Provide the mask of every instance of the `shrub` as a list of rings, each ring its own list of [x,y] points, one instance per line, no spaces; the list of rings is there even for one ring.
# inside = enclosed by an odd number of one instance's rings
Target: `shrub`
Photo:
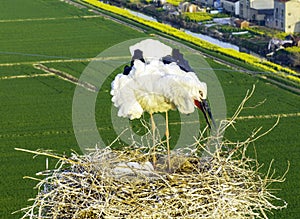
[[[187,20],[189,20],[197,22],[212,20],[212,16],[207,13],[203,12],[185,12],[184,14],[184,18]]]
[[[179,4],[183,1],[181,0],[167,0],[168,3],[174,5],[175,6],[179,6]]]

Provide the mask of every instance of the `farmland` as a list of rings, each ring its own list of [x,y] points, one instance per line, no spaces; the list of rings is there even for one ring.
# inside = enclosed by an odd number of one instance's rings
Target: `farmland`
[[[32,155],[15,151],[15,147],[24,148],[34,150],[39,149],[52,150],[62,153],[70,154],[71,149],[80,153],[74,133],[72,123],[72,102],[76,85],[35,68],[32,65],[41,62],[46,66],[60,70],[79,78],[81,73],[89,63],[89,59],[95,57],[102,51],[116,44],[129,39],[148,36],[147,35],[94,14],[85,9],[79,9],[57,0],[12,0],[4,2],[0,9],[0,112],[0,160],[1,164],[0,181],[1,185],[0,212],[0,218],[16,218],[21,215],[13,215],[9,213],[28,205],[27,199],[34,196],[35,192],[32,188],[36,182],[27,179],[23,181],[22,176],[32,176],[45,168],[45,158],[39,157],[32,159]],[[252,129],[263,126],[263,130],[270,128],[276,121],[276,116],[282,115],[279,125],[269,134],[255,143],[259,161],[267,164],[275,158],[274,166],[277,170],[278,176],[286,170],[288,159],[291,163],[291,167],[285,183],[276,185],[275,188],[280,188],[279,195],[289,203],[288,208],[275,213],[271,218],[296,218],[300,213],[300,190],[298,170],[300,166],[300,141],[299,130],[300,118],[299,113],[300,97],[254,77],[233,70],[215,62],[210,59],[206,59],[218,78],[222,86],[226,99],[228,118],[232,115],[242,99],[247,89],[251,89],[252,85],[256,84],[255,94],[247,106],[252,106],[266,99],[265,103],[255,108],[247,108],[242,114],[236,125],[236,130],[230,128],[225,137],[236,140],[242,140],[251,134]],[[111,97],[108,92],[111,81],[107,81],[98,95],[96,109],[96,118],[100,135],[108,143],[113,141],[115,134],[111,126],[110,115]],[[175,123],[170,125],[171,131],[180,129]],[[176,121],[177,112],[172,112],[170,120]],[[50,166],[54,165],[56,161],[50,160]],[[254,156],[253,150],[249,150],[249,155]],[[253,115],[261,117],[255,118],[248,117]],[[20,78],[13,76],[25,76]],[[112,76],[107,80],[112,80]]]

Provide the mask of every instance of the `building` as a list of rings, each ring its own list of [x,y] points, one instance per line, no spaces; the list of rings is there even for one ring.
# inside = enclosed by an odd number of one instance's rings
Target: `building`
[[[178,9],[182,12],[188,12],[192,13],[200,11],[205,12],[207,11],[205,9],[201,9],[198,5],[193,4],[189,2],[181,2],[178,7]]]
[[[221,0],[221,8],[223,8],[224,12],[230,13],[231,14],[235,16],[238,16],[240,12],[240,7],[239,9],[240,3],[239,5],[240,0]]]
[[[274,3],[274,18],[273,27],[280,30],[288,33],[292,33],[295,32],[300,33],[300,0],[275,0]]]
[[[250,24],[249,22],[245,20],[235,19],[233,20],[233,24],[236,28],[237,27],[241,29],[248,28]]]
[[[220,0],[196,0],[196,2],[199,2],[202,6],[209,7],[215,7],[218,2],[220,2]]]
[[[273,24],[274,1],[275,0],[240,0],[240,11],[239,16],[242,18],[247,20],[261,25],[265,25],[269,26]]]

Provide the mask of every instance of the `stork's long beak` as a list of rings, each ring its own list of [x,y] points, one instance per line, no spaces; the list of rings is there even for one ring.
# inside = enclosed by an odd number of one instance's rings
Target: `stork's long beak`
[[[211,112],[208,101],[205,99],[200,100],[202,101],[194,100],[195,105],[202,111],[208,126],[211,130],[211,126],[216,127],[216,125]]]

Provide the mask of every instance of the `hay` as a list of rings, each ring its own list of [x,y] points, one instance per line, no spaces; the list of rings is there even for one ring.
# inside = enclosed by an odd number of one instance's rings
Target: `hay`
[[[202,137],[189,149],[173,151],[171,159],[172,168],[171,172],[167,171],[165,151],[157,152],[158,162],[154,170],[151,162],[153,154],[142,147],[128,147],[121,151],[113,150],[109,147],[103,148],[96,148],[88,154],[80,155],[73,153],[69,158],[45,151],[31,151],[23,149],[16,149],[40,155],[57,158],[58,162],[55,169],[37,173],[44,178],[39,180],[36,186],[38,193],[31,206],[21,209],[24,214],[23,218],[90,218],[210,218],[214,219],[241,218],[267,218],[267,212],[288,207],[287,203],[274,195],[274,190],[270,189],[270,184],[284,182],[286,173],[280,177],[274,177],[271,163],[266,174],[260,172],[261,165],[257,163],[256,159],[249,158],[246,154],[248,145],[266,133],[260,134],[256,131],[249,138],[242,142],[231,142],[226,140],[218,141],[218,135],[213,137]],[[227,127],[232,125],[239,112],[243,107],[244,101],[231,121],[222,122],[218,133],[224,132]],[[205,148],[209,141],[215,148],[214,154]],[[204,156],[199,151],[205,152],[208,156]],[[250,95],[245,98],[245,102]]]

